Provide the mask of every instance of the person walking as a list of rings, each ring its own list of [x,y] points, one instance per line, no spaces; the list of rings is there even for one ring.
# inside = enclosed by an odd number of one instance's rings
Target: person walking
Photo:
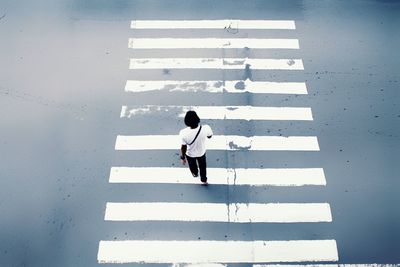
[[[200,119],[195,111],[188,111],[185,116],[184,121],[185,125],[188,127],[181,130],[179,134],[182,142],[181,149],[181,161],[184,166],[188,161],[189,168],[193,176],[194,177],[198,177],[200,168],[200,174],[201,182],[207,185],[206,160],[206,138],[211,138],[213,134],[210,125],[200,125]]]

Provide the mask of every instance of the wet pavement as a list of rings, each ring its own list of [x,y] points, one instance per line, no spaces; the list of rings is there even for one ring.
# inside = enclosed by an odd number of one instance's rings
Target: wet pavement
[[[400,53],[400,3],[389,1],[129,1],[21,1],[1,0],[0,5],[0,214],[0,266],[96,266],[99,240],[255,240],[336,239],[340,263],[400,263],[399,161],[400,157]],[[276,121],[204,120],[217,134],[242,135],[297,135],[318,136],[320,152],[213,151],[207,154],[209,167],[230,168],[282,168],[295,167],[324,168],[328,186],[288,187],[257,187],[212,185],[206,188],[189,185],[110,184],[108,180],[111,166],[179,167],[177,151],[115,151],[116,135],[176,134],[185,125],[170,113],[137,116],[129,119],[120,119],[121,105],[233,105],[311,107],[314,121]],[[179,222],[104,222],[105,203],[112,202],[146,201],[151,202],[184,201],[225,203],[230,202],[327,202],[332,207],[332,223],[258,224]],[[127,79],[154,80],[240,80],[247,78],[258,81],[306,81],[309,95],[228,94],[211,94],[204,92],[159,92],[125,93],[124,89]],[[300,72],[253,70],[173,70],[166,73],[159,70],[133,71],[128,69],[130,57],[164,57],[171,54],[175,57],[215,57],[302,58],[305,70]],[[173,36],[180,37],[230,37],[238,37],[298,38],[300,43],[300,50],[217,49],[213,50],[149,50],[139,51],[128,49],[128,38]],[[235,33],[217,30],[179,31],[166,30],[134,31],[129,28],[131,19],[227,19],[281,19],[296,20],[296,30],[291,32],[246,30]]]

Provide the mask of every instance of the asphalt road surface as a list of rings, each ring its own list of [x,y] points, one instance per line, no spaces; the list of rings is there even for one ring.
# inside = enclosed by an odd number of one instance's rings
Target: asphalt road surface
[[[194,264],[217,266],[247,266],[269,264],[400,264],[400,258],[400,70],[400,3],[395,1],[209,1],[59,0],[35,1],[1,0],[0,8],[0,266],[107,266],[117,263],[144,264],[148,266],[184,266]],[[207,154],[209,186],[202,186],[179,161],[179,140],[176,135],[184,126],[182,116],[189,109],[197,110],[204,124],[210,125],[214,132]]]

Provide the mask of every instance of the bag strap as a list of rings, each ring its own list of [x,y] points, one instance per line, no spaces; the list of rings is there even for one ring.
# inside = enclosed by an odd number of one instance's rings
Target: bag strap
[[[197,138],[201,130],[202,126],[201,125],[193,141],[189,144],[188,143],[189,146],[193,144]]]

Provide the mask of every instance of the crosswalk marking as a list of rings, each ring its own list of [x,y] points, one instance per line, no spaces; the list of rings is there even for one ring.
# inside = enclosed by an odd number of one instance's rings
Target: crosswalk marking
[[[264,204],[260,203],[232,203],[228,205],[224,203],[175,203],[171,202],[141,203],[136,202],[134,203],[106,203],[105,220],[110,221],[184,221],[189,222],[193,221],[204,222],[259,223],[293,223],[316,222],[332,222],[330,206],[326,203],[268,203]]]
[[[254,136],[250,137],[230,135],[223,135],[219,136],[214,136],[210,140],[209,138],[207,146],[209,150],[259,150],[282,151],[319,151],[319,147],[317,137],[313,136],[291,136],[287,137],[279,136]],[[116,141],[115,150],[160,150],[179,149],[181,144],[179,136],[175,135],[144,135],[130,136],[118,135]]]
[[[339,261],[336,240],[235,241],[227,240],[204,240],[187,241],[179,240],[139,240],[111,241],[103,240],[99,242],[98,263],[167,263],[174,267],[226,267],[228,263],[245,263],[260,267],[269,263],[293,263],[328,262]],[[332,215],[329,203],[233,203],[229,203],[155,202],[107,202],[104,220],[118,222],[137,221],[162,221],[236,223],[281,223],[332,222]],[[131,105],[127,104],[121,108],[121,118],[129,118],[149,114],[153,116],[162,113],[169,112],[172,117],[183,117],[188,110],[195,110],[202,119],[223,120],[313,120],[311,108],[307,107],[210,106],[148,105]],[[141,80],[127,80],[125,87],[125,92],[182,92],[280,94],[308,94],[305,82],[252,81],[248,80],[219,81],[161,80],[157,81]],[[130,70],[163,70],[166,75],[170,69],[248,70],[304,70],[303,59],[281,58],[203,58],[194,56],[186,58],[131,58],[129,64]],[[208,181],[213,184],[241,186],[325,186],[326,182],[323,168],[207,168]],[[148,49],[299,49],[299,39],[249,38],[144,38],[140,37],[128,39],[128,47],[135,50]],[[320,151],[317,136],[257,136],[217,135],[207,141],[208,150],[281,151]],[[295,30],[295,22],[291,20],[131,20],[131,28],[140,30],[163,29],[205,29],[222,30],[235,33],[243,29],[272,29]],[[155,167],[111,167],[109,183],[199,184],[199,178],[193,178],[187,168]],[[181,144],[179,135],[117,135],[115,150],[178,150]]]
[[[398,264],[379,264],[375,263],[371,264],[330,264],[327,263],[323,264],[273,264],[269,263],[271,264],[253,264],[252,267],[399,267],[400,265]],[[225,267],[229,265],[227,264],[213,263],[198,264],[178,263],[174,263],[176,264],[171,264],[170,267]]]
[[[307,94],[307,88],[305,82],[265,82],[244,80],[228,81],[185,81],[173,80],[153,81],[149,81],[127,80],[125,87],[125,92],[142,92],[155,91],[180,92],[197,92],[220,93],[226,92],[227,93],[252,93],[256,94],[260,93],[277,94]]]
[[[101,263],[135,263],[139,262],[152,263],[246,263],[287,262],[326,262],[338,260],[338,254],[335,240],[301,240],[279,241],[211,241],[207,240],[201,241],[164,241],[148,240],[106,241],[102,240],[99,245],[98,260]]]
[[[249,67],[252,69],[271,70],[304,70],[302,59],[271,59],[249,58],[131,58],[129,68],[133,70],[140,69],[223,69],[240,70]]]
[[[228,28],[237,29],[280,29],[295,30],[295,22],[292,20],[244,20],[227,19],[223,20],[131,20],[131,28],[134,29],[224,29]]]
[[[183,118],[188,110],[195,110],[199,117],[203,119],[224,120],[248,120],[246,121],[255,120],[300,120],[311,121],[313,120],[311,108],[307,107],[265,107],[243,106],[175,106],[145,105],[144,106],[132,107],[122,106],[120,118],[131,118],[131,117],[149,114],[155,115],[157,113],[173,112],[174,113],[179,112],[178,117]]]
[[[371,264],[254,264],[253,267],[399,267],[400,265],[400,264],[381,264],[373,263]],[[188,265],[185,266],[177,264],[174,264],[176,265],[170,267],[192,267]],[[215,267],[217,267],[217,264],[215,264]],[[223,266],[218,266],[221,267]]]
[[[192,264],[182,264],[176,263],[169,266],[174,267],[226,267],[227,265],[228,264],[212,263],[208,263]]]
[[[263,39],[241,38],[129,38],[128,47],[134,49],[205,49],[228,48],[240,49],[244,48],[259,49],[299,49],[299,43],[298,39]]]
[[[261,186],[298,186],[313,185],[326,186],[326,181],[323,168],[234,168],[207,168],[208,180],[210,184],[221,185],[238,185]],[[194,179],[187,168],[155,167],[112,167],[110,171],[109,183],[146,183],[191,184],[198,184],[200,180]]]

